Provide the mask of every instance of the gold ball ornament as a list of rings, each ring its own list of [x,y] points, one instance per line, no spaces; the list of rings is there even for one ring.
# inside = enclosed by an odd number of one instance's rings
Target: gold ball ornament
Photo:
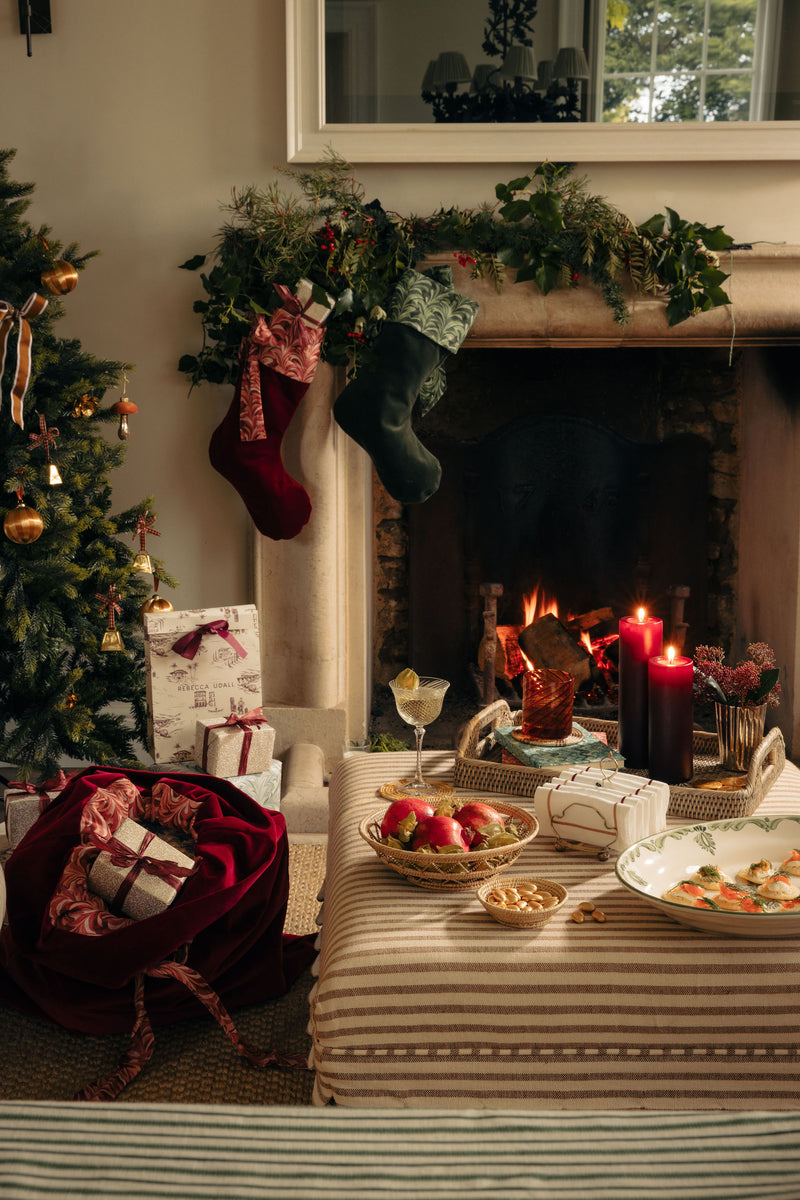
[[[161,613],[173,611],[173,605],[166,599],[155,594],[146,601],[139,609],[138,618],[140,623],[144,625],[144,619],[147,614],[154,613]]]
[[[7,513],[3,523],[4,533],[13,543],[24,544],[35,542],[41,535],[44,527],[43,519],[37,511],[21,502]]]
[[[70,292],[76,287],[78,280],[78,270],[64,259],[54,260],[53,266],[42,273],[41,280],[43,287],[53,295],[64,295]]]
[[[99,406],[99,400],[95,397],[84,393],[74,405],[72,409],[72,416],[76,418],[87,418],[92,416]]]

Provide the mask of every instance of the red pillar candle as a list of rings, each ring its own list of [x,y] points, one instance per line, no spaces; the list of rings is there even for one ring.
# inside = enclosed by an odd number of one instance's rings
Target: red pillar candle
[[[649,679],[649,773],[653,778],[669,783],[680,783],[690,779],[693,773],[692,741],[693,737],[693,664],[691,658],[675,656],[674,648],[669,647],[666,655],[651,658],[648,669]]]
[[[623,617],[619,623],[619,682],[618,747],[629,768],[648,767],[648,661],[661,653],[663,642],[663,624],[660,619],[645,616],[645,610],[640,608],[636,617]]]

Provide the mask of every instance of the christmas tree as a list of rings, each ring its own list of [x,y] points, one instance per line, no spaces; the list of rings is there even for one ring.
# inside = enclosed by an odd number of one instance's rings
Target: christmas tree
[[[15,150],[0,151],[0,462],[2,472],[0,570],[0,761],[14,765],[18,776],[51,775],[66,759],[134,766],[136,741],[145,737],[144,657],[140,609],[154,597],[154,579],[134,566],[135,556],[152,527],[151,498],[115,516],[110,514],[111,490],[107,475],[124,460],[124,417],[102,402],[106,389],[123,386],[128,364],[98,359],[83,351],[78,340],[60,337],[53,331],[64,310],[64,300],[93,254],[81,254],[77,245],[61,246],[45,225],[34,230],[24,219],[34,185],[13,182],[7,173]],[[110,628],[120,635],[105,640],[123,648],[101,648]],[[150,560],[155,574],[165,579],[158,559]]]

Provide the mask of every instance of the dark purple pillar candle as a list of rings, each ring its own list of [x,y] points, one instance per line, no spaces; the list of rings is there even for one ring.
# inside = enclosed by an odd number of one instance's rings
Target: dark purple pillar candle
[[[640,609],[637,617],[622,618],[619,623],[619,708],[618,747],[625,760],[626,765],[633,768],[648,767],[648,661],[661,653],[663,642],[663,625],[660,619],[645,616],[644,610]]]
[[[652,778],[669,783],[683,783],[693,775],[693,754],[692,750],[693,730],[693,664],[690,658],[674,657],[674,652],[670,646],[667,655],[652,658],[649,663],[649,757],[648,770]]]

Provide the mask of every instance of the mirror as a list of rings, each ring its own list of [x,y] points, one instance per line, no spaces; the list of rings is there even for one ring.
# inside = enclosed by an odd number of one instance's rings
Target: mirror
[[[795,159],[800,155],[800,84],[800,5],[773,0],[585,0],[525,0],[513,6],[497,0],[419,0],[287,0],[288,161],[319,162],[330,148],[352,162],[385,162],[686,161]],[[486,54],[487,22],[511,9],[536,13],[530,23],[529,58]],[[584,52],[584,61],[561,66],[577,74],[543,80],[543,69],[570,46]],[[431,84],[429,69],[445,51],[459,53],[466,61],[447,78]],[[664,8],[680,13],[676,37],[668,44],[663,38]],[[509,50],[508,29],[495,21],[495,50]],[[482,98],[475,70],[482,62],[491,80]],[[686,22],[689,12],[699,23],[694,35]],[[484,100],[496,104],[488,122]],[[649,39],[647,19],[659,34]],[[661,21],[656,25],[652,15],[659,4]],[[501,101],[507,115],[496,115]]]

